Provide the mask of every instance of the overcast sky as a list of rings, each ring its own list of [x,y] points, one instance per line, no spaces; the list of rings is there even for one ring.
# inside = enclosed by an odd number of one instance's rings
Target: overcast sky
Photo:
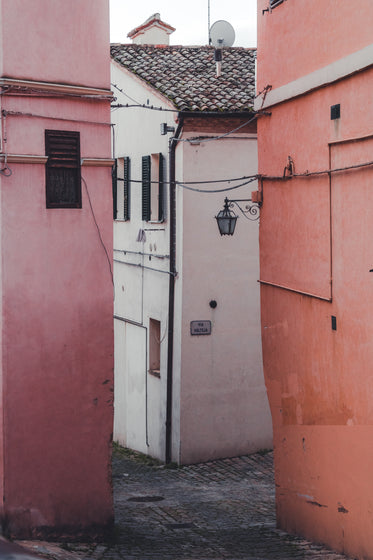
[[[170,37],[170,45],[208,45],[208,0],[110,0],[110,8],[111,42],[118,42],[125,43],[132,42],[126,37],[129,31],[141,24],[153,14],[159,12],[162,20],[177,29]],[[210,19],[211,25],[218,20],[227,20],[235,30],[236,38],[234,46],[249,47],[256,47],[256,0],[210,0]]]

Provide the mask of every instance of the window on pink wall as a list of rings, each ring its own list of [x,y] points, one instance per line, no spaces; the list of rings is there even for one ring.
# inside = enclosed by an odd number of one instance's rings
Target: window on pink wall
[[[45,130],[45,152],[48,157],[46,168],[46,208],[82,208],[81,191],[80,147],[80,133],[75,131]]]

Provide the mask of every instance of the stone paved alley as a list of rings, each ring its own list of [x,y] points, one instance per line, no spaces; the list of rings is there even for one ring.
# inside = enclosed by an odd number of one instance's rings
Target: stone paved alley
[[[130,458],[127,453],[119,449],[114,453],[113,472],[115,495],[116,531],[111,543],[103,544],[63,544],[25,542],[19,543],[38,555],[57,560],[76,560],[80,559],[109,560],[219,560],[287,560],[292,559],[321,560],[342,560],[346,557],[304,540],[289,535],[276,529],[275,516],[273,469],[273,452],[221,460],[180,468],[166,468],[148,459]]]

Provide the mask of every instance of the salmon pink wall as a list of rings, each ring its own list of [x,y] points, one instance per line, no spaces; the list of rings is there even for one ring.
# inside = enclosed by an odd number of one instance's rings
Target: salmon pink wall
[[[269,12],[262,12],[269,6],[269,0],[258,0],[258,71],[257,82],[259,91],[268,84],[275,88],[299,78],[363,48],[371,43],[371,31],[373,24],[373,17],[371,0],[359,0],[355,3],[348,0],[286,0]]]
[[[373,386],[371,375],[373,364],[371,302],[373,295],[373,243],[370,231],[373,217],[372,166],[359,169],[285,180],[263,180],[263,202],[260,227],[262,334],[264,369],[274,428],[275,468],[278,524],[286,530],[301,534],[358,558],[373,558],[372,513],[373,490],[371,484],[373,420],[372,414]],[[373,117],[371,94],[373,82],[373,69],[368,67],[362,71],[300,96],[266,108],[271,114],[258,120],[259,173],[281,177],[291,155],[295,174],[361,165],[372,160],[373,138]],[[261,10],[268,2],[259,2],[259,73],[266,82],[277,86],[289,82],[367,45],[366,24],[372,19],[373,7],[362,1],[357,3],[341,2],[325,1],[319,7],[320,23],[312,28],[319,45],[311,58],[309,41],[299,42],[299,34],[304,17],[311,22],[318,3],[286,1],[263,16]],[[331,120],[331,105],[340,104],[340,118]],[[278,50],[284,62],[279,68]]]
[[[89,99],[58,92],[52,85],[46,97],[37,92],[37,83],[31,89],[11,90],[1,97],[2,123],[1,162],[7,153],[11,176],[0,175],[0,214],[2,271],[1,282],[2,304],[2,358],[3,424],[0,435],[3,439],[4,457],[1,479],[4,500],[2,516],[3,529],[9,534],[20,537],[56,537],[62,534],[99,534],[111,525],[113,518],[110,466],[113,408],[113,290],[111,270],[112,240],[112,208],[110,150],[110,93],[108,49],[108,4],[107,0],[88,2],[63,0],[54,2],[3,0],[1,4],[3,43],[3,73],[9,78],[25,78],[37,82],[45,80],[106,88],[107,100],[97,97],[88,88]],[[80,135],[82,190],[82,208],[47,209],[45,190],[45,129],[78,131]],[[27,156],[37,156],[31,164],[26,161]]]

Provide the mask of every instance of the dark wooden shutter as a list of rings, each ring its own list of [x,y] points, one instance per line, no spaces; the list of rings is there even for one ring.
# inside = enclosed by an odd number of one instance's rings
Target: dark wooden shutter
[[[159,221],[163,221],[165,212],[164,211],[164,157],[161,152],[160,154],[159,152],[159,183],[158,206],[158,219]]]
[[[124,199],[124,220],[130,220],[130,157],[124,157],[124,162],[123,166],[124,172],[124,179],[123,177],[124,183],[123,189]]]
[[[81,208],[81,183],[80,160],[80,132],[71,131],[45,130],[45,147],[48,158],[46,166],[46,204],[47,208]]]
[[[116,220],[117,218],[117,176],[118,164],[117,159],[116,159],[112,169],[112,186],[113,206],[113,219]]]
[[[146,221],[150,221],[151,213],[151,156],[143,156],[142,159],[142,220]]]

